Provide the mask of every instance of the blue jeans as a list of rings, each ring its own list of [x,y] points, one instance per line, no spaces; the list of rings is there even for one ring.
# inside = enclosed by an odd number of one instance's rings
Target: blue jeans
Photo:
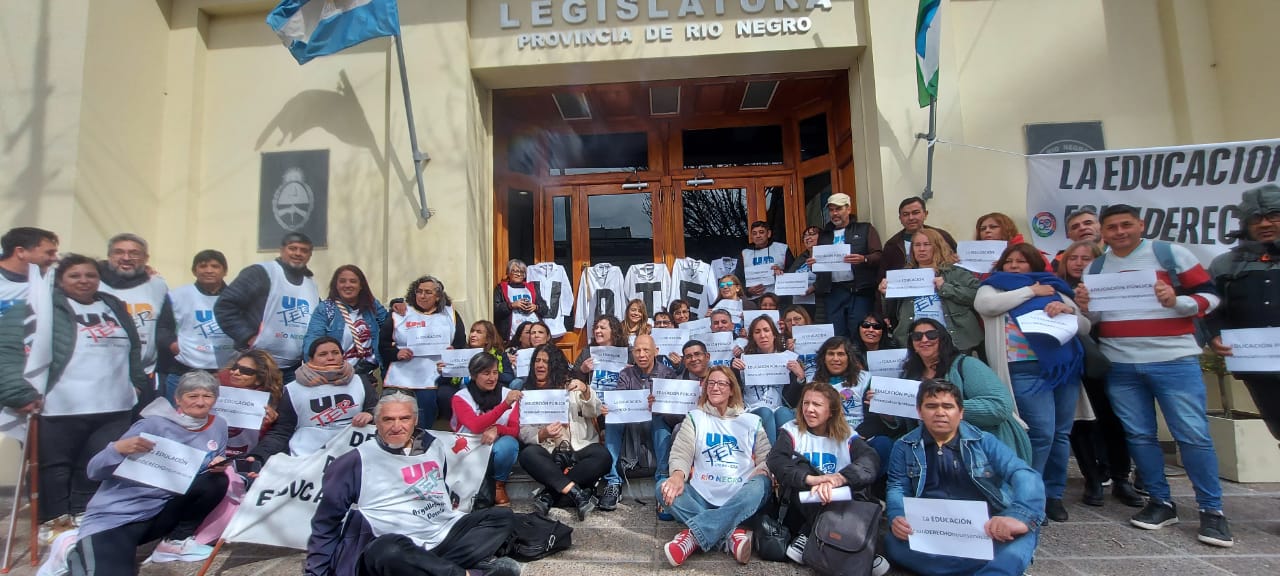
[[[899,539],[890,532],[885,534],[884,540],[883,555],[896,567],[905,568],[922,576],[1000,575],[1019,576],[1023,574],[1032,562],[1038,541],[1038,530],[1034,530],[1007,543],[994,542],[994,555],[991,561],[927,554],[911,550],[908,542]]]
[[[175,373],[168,373],[163,375],[164,388],[163,389],[164,397],[169,400],[171,404],[176,404],[174,398],[179,381],[182,375]]]
[[[669,458],[672,442],[674,427],[668,425],[663,415],[653,414],[651,422],[651,435],[654,453],[657,463],[655,477],[659,480],[666,478],[669,474]]]
[[[764,429],[771,445],[775,443],[778,428],[787,422],[795,419],[795,412],[789,408],[782,406],[775,408],[760,407],[750,410],[750,413],[754,414],[760,417]]]
[[[1008,363],[1013,393],[1020,416],[1028,426],[1028,433],[1032,448],[1032,462],[1028,463],[1042,475],[1045,489],[1045,497],[1049,499],[1062,499],[1065,489],[1070,448],[1070,436],[1074,421],[1075,410],[1080,390],[1079,379],[1050,389],[1045,386],[1038,363],[1034,360]]]
[[[757,512],[764,503],[772,488],[770,481],[766,475],[757,475],[750,478],[735,495],[719,508],[710,504],[687,483],[681,495],[675,498],[667,510],[678,520],[687,526],[702,550],[714,550],[729,533]],[[654,485],[658,502],[663,503],[662,487],[668,479]]]
[[[1206,393],[1197,356],[1188,356],[1177,360],[1139,364],[1114,363],[1107,378],[1108,392],[1115,412],[1125,429],[1131,456],[1150,496],[1163,502],[1171,502],[1170,489],[1164,474],[1163,454],[1158,442],[1154,402],[1158,402],[1170,431],[1177,443],[1187,474],[1193,485],[1199,509],[1221,511],[1221,488],[1218,475],[1218,463],[1206,416]]]
[[[874,449],[879,457],[880,464],[877,478],[886,478],[891,454],[895,439],[886,435],[878,435],[866,439],[867,443]]]
[[[523,390],[524,382],[524,378],[516,378],[510,382],[506,387],[511,390]]]
[[[502,435],[492,444],[492,472],[495,480],[504,482],[508,479],[512,467],[517,459],[520,447],[518,441],[515,437]]]
[[[874,296],[859,295],[839,286],[833,286],[830,292],[824,297],[826,317],[833,326],[835,336],[845,336],[858,343],[857,326],[873,310],[874,302]]]
[[[618,464],[623,444],[623,440],[626,424],[605,424],[605,445],[611,457],[611,464],[609,469],[604,478],[609,485],[621,485],[623,480],[618,470]]]

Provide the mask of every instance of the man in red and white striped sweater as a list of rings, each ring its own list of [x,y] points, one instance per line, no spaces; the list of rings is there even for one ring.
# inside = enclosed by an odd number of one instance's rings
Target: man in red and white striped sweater
[[[1188,249],[1182,246],[1143,239],[1144,225],[1137,208],[1123,204],[1108,206],[1101,214],[1102,237],[1110,249],[1091,273],[1155,270],[1157,278],[1154,290],[1161,307],[1157,310],[1092,312],[1089,317],[1099,326],[1099,346],[1113,365],[1106,382],[1115,412],[1125,426],[1130,452],[1151,497],[1144,508],[1130,520],[1132,525],[1152,531],[1179,522],[1164,472],[1163,454],[1158,443],[1154,404],[1158,402],[1172,435],[1177,442],[1198,503],[1200,524],[1198,539],[1205,544],[1228,547],[1234,543],[1222,508],[1217,459],[1206,416],[1206,393],[1198,360],[1202,350],[1195,340],[1194,319],[1211,311],[1220,303],[1210,276]],[[1076,302],[1087,314],[1090,296],[1083,284],[1076,291]]]

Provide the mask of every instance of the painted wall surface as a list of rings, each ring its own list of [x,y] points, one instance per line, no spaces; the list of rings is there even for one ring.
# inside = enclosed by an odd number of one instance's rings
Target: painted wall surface
[[[1271,0],[1236,0],[1229,2],[1207,2],[1213,54],[1212,65],[1220,86],[1224,138],[1230,140],[1266,138],[1280,134],[1280,114],[1276,113],[1274,103],[1280,91],[1280,76],[1276,72],[1273,47],[1275,32],[1280,25],[1280,4]]]

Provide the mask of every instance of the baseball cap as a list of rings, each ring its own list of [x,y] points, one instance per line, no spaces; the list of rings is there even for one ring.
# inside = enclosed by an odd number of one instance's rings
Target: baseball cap
[[[847,194],[841,193],[835,193],[830,196],[827,203],[828,206],[832,205],[839,206],[847,206],[851,205],[851,199]]]

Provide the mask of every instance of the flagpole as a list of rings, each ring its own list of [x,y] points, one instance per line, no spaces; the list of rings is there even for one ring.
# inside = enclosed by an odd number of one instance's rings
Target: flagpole
[[[431,212],[427,206],[424,184],[422,176],[424,164],[430,160],[430,156],[420,150],[416,130],[408,82],[404,53],[401,37],[398,33],[394,35],[403,95],[406,109],[406,115],[415,169],[415,178],[420,204],[420,214],[424,222],[430,220]]]
[[[921,137],[925,139],[927,143],[927,161],[926,182],[921,197],[926,200],[932,199],[933,195],[932,187],[934,156],[936,137],[936,97],[931,97],[929,107],[929,125],[927,134],[917,134],[917,137]]]

